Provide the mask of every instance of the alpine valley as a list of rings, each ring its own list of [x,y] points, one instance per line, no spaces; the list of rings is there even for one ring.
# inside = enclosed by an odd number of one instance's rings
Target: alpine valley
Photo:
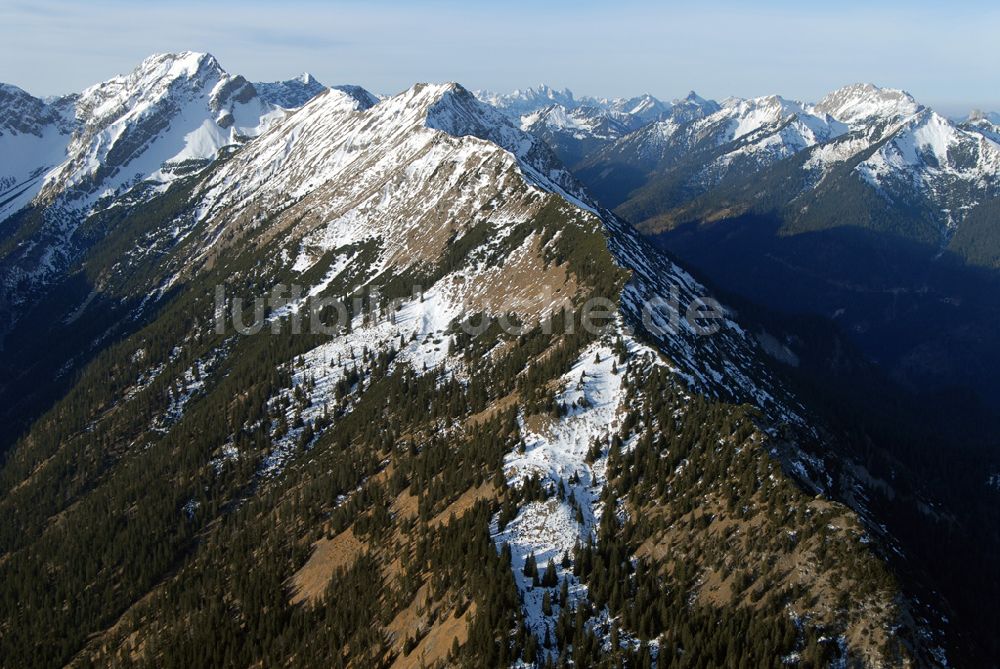
[[[311,76],[259,84],[229,73],[209,54],[152,55],[132,71],[72,95],[46,100],[0,85],[0,667],[914,667],[997,666],[1000,527],[1000,127],[994,114],[948,120],[901,91],[853,84],[809,105],[775,96],[714,102],[692,93],[674,100],[581,98],[545,86],[503,94],[425,82],[382,97],[355,85],[326,87]]]

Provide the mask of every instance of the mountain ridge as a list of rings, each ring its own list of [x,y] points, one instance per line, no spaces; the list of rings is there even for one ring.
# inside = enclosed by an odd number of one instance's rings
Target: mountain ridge
[[[323,660],[372,666],[417,658],[470,666],[618,662],[634,666],[682,658],[921,665],[941,661],[945,606],[893,577],[898,545],[880,521],[884,500],[933,508],[917,490],[904,490],[906,469],[869,444],[861,458],[849,436],[830,435],[825,420],[797,397],[781,364],[796,361],[797,338],[716,303],[715,319],[700,316],[714,304],[703,283],[592,197],[547,144],[458,84],[420,84],[380,100],[358,88],[330,87],[240,142],[213,148],[212,160],[156,189],[141,181],[72,222],[91,235],[42,303],[51,340],[74,342],[94,355],[78,364],[71,387],[16,446],[0,471],[0,511],[12,521],[0,530],[4,622],[18,633],[0,639],[4,653],[27,666],[68,662],[162,666],[168,663],[314,664]],[[777,97],[708,111],[706,101],[692,96],[678,125],[714,120],[690,140],[712,148],[805,144],[841,128]],[[212,123],[254,86],[234,77],[211,86]],[[565,328],[596,297],[610,304],[601,330]],[[214,59],[185,56],[180,72],[216,72]],[[295,323],[333,315],[336,325],[295,335]],[[465,328],[477,316],[519,327]],[[35,633],[61,639],[36,651]],[[259,312],[252,297],[281,296]],[[73,553],[89,546],[102,567]],[[26,325],[13,340],[42,339]],[[21,575],[52,573],[55,584]],[[205,607],[201,588],[217,594]]]

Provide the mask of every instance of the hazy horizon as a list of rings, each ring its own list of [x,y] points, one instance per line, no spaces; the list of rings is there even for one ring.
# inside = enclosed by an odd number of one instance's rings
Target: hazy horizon
[[[949,115],[965,115],[971,108],[1000,111],[1000,52],[992,46],[1000,19],[1000,9],[983,2],[965,2],[942,9],[928,3],[887,2],[878,7],[847,1],[835,9],[806,7],[781,0],[746,8],[734,2],[716,2],[709,8],[673,7],[637,0],[615,3],[555,1],[543,4],[515,0],[500,7],[444,0],[403,4],[394,0],[373,3],[300,0],[282,5],[224,2],[205,8],[189,1],[139,7],[117,0],[101,0],[82,7],[59,0],[30,3],[14,2],[0,6],[0,79],[41,97],[75,92],[133,68],[154,52],[191,50],[212,52],[227,70],[257,82],[287,79],[307,71],[325,84],[357,83],[377,93],[392,94],[420,81],[457,81],[470,88],[504,92],[541,84],[570,89],[578,96],[618,97],[648,93],[669,101],[692,90],[714,99],[775,94],[811,102],[840,86],[861,81],[907,90],[923,103]]]

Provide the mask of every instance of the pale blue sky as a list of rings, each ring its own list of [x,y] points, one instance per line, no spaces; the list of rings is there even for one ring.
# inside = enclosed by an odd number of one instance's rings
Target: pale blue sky
[[[922,101],[952,115],[974,106],[1000,110],[1000,6],[981,1],[938,3],[904,1],[819,3],[800,1],[679,3],[624,0],[618,2],[515,0],[493,3],[445,0],[429,2],[391,0],[323,2],[316,0],[277,2],[223,0],[207,6],[190,0],[149,4],[122,1],[0,0],[0,78],[41,96],[72,91],[130,69],[150,52],[186,50],[211,51],[228,70],[258,81],[286,78],[307,70],[325,83],[357,83],[379,93],[393,93],[417,81],[456,80],[471,88],[511,89],[545,82],[583,94],[616,96],[647,92],[669,99],[693,89],[708,97],[749,96],[773,93],[811,101],[846,83],[865,81],[906,89]]]

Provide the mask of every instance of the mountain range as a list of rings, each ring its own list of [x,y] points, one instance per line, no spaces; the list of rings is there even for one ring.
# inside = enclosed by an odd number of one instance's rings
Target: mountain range
[[[152,55],[131,72],[61,99],[41,100],[13,86],[0,85],[0,452],[0,663],[4,666],[906,666],[989,665],[996,656],[993,555],[998,543],[996,433],[976,408],[990,399],[986,374],[930,374],[938,400],[960,380],[978,396],[949,395],[936,414],[895,362],[916,346],[950,341],[956,322],[895,342],[881,302],[848,299],[871,286],[825,277],[849,253],[882,251],[909,282],[893,287],[917,322],[945,303],[939,290],[978,291],[993,280],[991,214],[999,169],[996,118],[980,113],[956,124],[897,91],[858,84],[809,105],[775,96],[746,100],[581,98],[545,87],[504,95],[427,82],[384,97],[354,85],[325,87],[310,76],[262,84],[229,73],[208,53]],[[960,308],[962,326],[990,336],[989,303]],[[823,233],[845,227],[869,235],[830,247]],[[852,279],[874,281],[885,268],[864,257]],[[784,239],[820,239],[788,259]],[[774,286],[799,280],[791,297]]]

